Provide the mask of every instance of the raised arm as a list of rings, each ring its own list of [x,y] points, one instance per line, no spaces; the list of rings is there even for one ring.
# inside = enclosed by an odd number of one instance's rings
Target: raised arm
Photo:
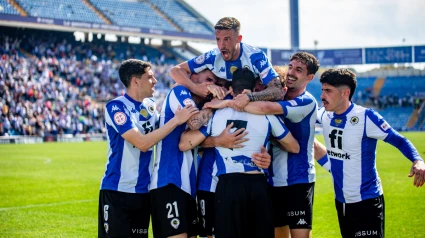
[[[182,85],[189,89],[191,92],[202,97],[205,97],[210,93],[207,87],[208,84],[198,84],[193,83],[191,79],[189,78],[188,74],[191,74],[188,63],[187,61],[174,66],[170,71],[170,75],[177,83]]]
[[[170,133],[178,126],[186,122],[190,117],[198,112],[197,108],[189,105],[182,109],[179,108],[176,112],[174,117],[164,125],[156,130],[148,134],[144,135],[135,127],[122,134],[122,137],[127,141],[142,151],[145,152],[164,138]]]

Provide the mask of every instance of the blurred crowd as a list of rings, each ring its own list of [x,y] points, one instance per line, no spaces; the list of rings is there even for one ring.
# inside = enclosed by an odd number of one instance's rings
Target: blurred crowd
[[[117,56],[113,43],[98,44],[83,44],[79,42],[71,45],[71,40],[63,36],[44,36],[35,34],[19,36],[11,36],[2,32],[0,36],[0,113],[0,136],[9,135],[21,135],[44,136],[62,134],[99,133],[104,132],[104,106],[106,102],[124,93],[124,87],[119,79],[118,70],[121,60],[130,57],[135,57],[134,48],[128,44],[124,52]],[[149,59],[143,54],[143,58],[156,62],[154,69],[155,75],[158,81],[156,95],[159,106],[164,98],[171,82],[168,73],[172,65],[164,64],[162,57],[155,59]]]

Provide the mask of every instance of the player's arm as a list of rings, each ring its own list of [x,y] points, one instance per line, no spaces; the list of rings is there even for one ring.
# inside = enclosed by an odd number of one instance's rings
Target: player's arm
[[[203,109],[196,114],[191,117],[187,122],[188,127],[192,130],[197,130],[207,123],[211,118],[212,116],[212,109]]]
[[[285,150],[291,153],[299,153],[300,149],[298,142],[289,131],[284,137],[280,138],[276,138],[278,142],[282,145]]]
[[[208,83],[196,84],[192,82],[188,75],[192,73],[189,67],[188,61],[187,61],[174,66],[170,71],[170,75],[178,84],[182,85],[188,89],[193,93],[202,97],[206,97],[210,92],[207,87],[207,86],[211,84],[212,83]]]
[[[396,148],[408,159],[412,162],[412,166],[408,177],[414,177],[414,186],[418,187],[422,186],[425,182],[425,166],[424,162],[419,153],[412,143],[406,138],[393,129],[377,112],[369,108],[366,114],[367,118],[366,123],[366,135],[371,138],[382,139],[387,143],[391,144]]]
[[[201,144],[202,147],[207,148],[217,147],[230,148],[242,148],[244,147],[243,143],[247,141],[249,139],[244,137],[249,133],[245,131],[245,128],[241,128],[237,130],[232,133],[230,133],[230,129],[232,128],[233,124],[233,122],[231,122],[220,135],[216,136],[210,136],[205,139]]]
[[[148,151],[152,147],[164,138],[170,133],[179,125],[184,123],[193,115],[198,112],[198,108],[189,105],[182,109],[179,108],[176,112],[174,117],[163,126],[156,130],[148,134],[144,135],[135,127],[129,130],[122,134],[122,137],[140,150],[144,152]]]
[[[326,147],[315,138],[314,141],[314,157],[319,164],[325,169],[329,172],[331,172],[330,167],[331,166],[327,153]]]
[[[186,130],[181,136],[179,144],[179,147],[180,151],[185,151],[193,149],[204,141],[208,134],[205,134],[199,130]]]

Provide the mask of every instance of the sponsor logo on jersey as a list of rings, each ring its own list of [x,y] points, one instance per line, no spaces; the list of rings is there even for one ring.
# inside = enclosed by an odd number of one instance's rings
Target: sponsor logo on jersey
[[[203,54],[201,55],[197,57],[196,57],[194,61],[196,62],[194,63],[201,64],[205,61],[205,55]]]
[[[297,223],[297,225],[304,225],[308,224],[304,219],[300,218],[300,219]]]
[[[357,116],[353,116],[352,118],[351,116],[350,122],[353,126],[354,125],[358,123],[359,122],[359,118]]]
[[[190,105],[195,106],[196,106],[195,102],[191,99],[190,98],[186,98],[183,102],[184,106]]]
[[[112,112],[121,110],[115,105],[113,105],[111,110]]]
[[[334,157],[332,158],[337,158],[350,160],[350,155],[347,153],[342,153],[336,152],[329,150],[327,150],[327,153],[328,155]]]
[[[122,125],[126,122],[127,118],[127,116],[122,112],[116,112],[113,117],[114,118],[114,122],[118,125]]]
[[[170,223],[173,228],[176,229],[179,227],[180,223],[179,219],[177,218],[173,218]]]

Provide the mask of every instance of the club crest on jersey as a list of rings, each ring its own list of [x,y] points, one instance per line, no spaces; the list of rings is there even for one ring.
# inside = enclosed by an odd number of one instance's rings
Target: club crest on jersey
[[[116,112],[113,117],[114,118],[114,122],[118,125],[122,125],[126,122],[127,118],[125,114],[122,112]]]
[[[359,118],[357,116],[353,116],[352,118],[351,116],[350,122],[353,126],[354,125],[358,123],[359,122]]]
[[[233,74],[238,68],[237,66],[231,66],[230,68],[230,72]]]
[[[143,109],[140,110],[140,114],[144,117],[146,118],[148,115],[148,114],[147,110],[143,108]]]
[[[185,106],[190,105],[195,106],[196,105],[194,101],[192,99],[188,98],[187,98],[183,101],[183,105]]]
[[[148,111],[151,113],[155,112],[154,111],[154,107],[155,106],[152,105],[148,106]]]
[[[177,218],[173,218],[170,223],[173,228],[176,229],[179,227],[180,223],[179,219]]]
[[[205,55],[203,54],[195,58],[195,63],[200,64],[202,64],[205,60]]]

